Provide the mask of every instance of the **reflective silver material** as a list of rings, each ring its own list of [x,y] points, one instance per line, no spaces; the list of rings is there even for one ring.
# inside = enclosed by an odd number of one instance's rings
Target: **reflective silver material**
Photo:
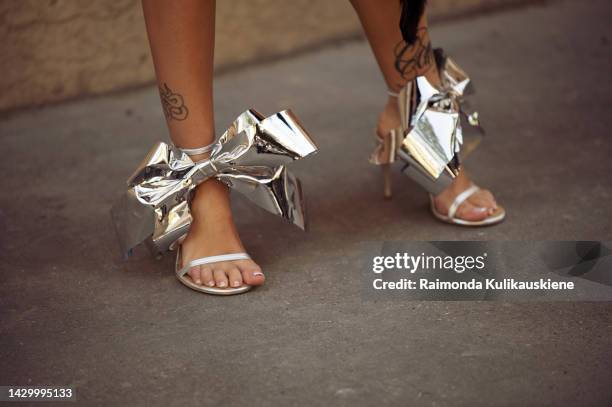
[[[398,102],[401,118],[401,128],[391,133],[384,139],[379,139],[375,150],[370,159],[373,164],[387,164],[395,161],[396,156],[400,158],[407,164],[402,171],[420,184],[431,193],[438,194],[447,187],[460,170],[460,153],[464,157],[476,147],[483,134],[478,114],[465,103],[464,96],[471,91],[469,77],[453,60],[445,56],[441,49],[436,49],[435,55],[440,77],[441,86],[435,86],[424,76],[417,77],[402,88],[398,95]]]
[[[214,177],[234,190],[238,191],[262,208],[287,220],[301,228],[305,229],[305,214],[300,181],[285,169],[285,164],[307,156],[317,151],[317,147],[291,111],[285,110],[266,118],[251,108],[237,118],[214,146],[209,159],[194,163],[188,155],[172,145],[162,142],[157,143],[127,182],[129,188],[122,198],[111,208],[111,214],[122,252],[128,257],[134,247],[144,242],[154,254],[163,253],[188,232],[192,220],[189,208],[191,193],[196,186],[207,179]]]

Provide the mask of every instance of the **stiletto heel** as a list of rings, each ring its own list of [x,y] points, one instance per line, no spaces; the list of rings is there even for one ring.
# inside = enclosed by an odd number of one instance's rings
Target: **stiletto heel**
[[[382,172],[383,176],[383,195],[385,199],[391,199],[392,197],[392,186],[391,173],[390,164],[382,164],[381,167]]]
[[[377,140],[377,146],[370,158],[370,162],[381,167],[383,179],[383,195],[385,199],[392,199],[392,188],[391,165],[395,160],[398,140],[401,138],[401,129],[393,129],[383,136],[382,136],[377,132],[374,132]]]

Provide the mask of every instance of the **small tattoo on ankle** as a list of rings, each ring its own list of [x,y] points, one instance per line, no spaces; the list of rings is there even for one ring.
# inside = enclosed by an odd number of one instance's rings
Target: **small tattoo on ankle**
[[[431,42],[427,34],[427,28],[423,27],[417,31],[417,39],[415,43],[410,45],[403,41],[399,42],[394,49],[395,57],[395,68],[401,75],[403,79],[411,80],[415,77],[424,73],[429,70],[433,61],[433,54]]]
[[[188,117],[189,111],[186,105],[185,105],[183,96],[178,93],[173,92],[166,83],[164,83],[159,89],[164,114],[167,120],[175,120],[180,121],[184,120]]]

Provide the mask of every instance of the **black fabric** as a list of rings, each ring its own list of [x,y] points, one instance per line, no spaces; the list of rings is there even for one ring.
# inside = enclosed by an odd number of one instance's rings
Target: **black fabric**
[[[424,11],[426,0],[400,0],[401,6],[402,6],[400,24],[400,28],[404,41],[409,44],[413,44],[416,40],[417,36],[417,31],[420,19]]]

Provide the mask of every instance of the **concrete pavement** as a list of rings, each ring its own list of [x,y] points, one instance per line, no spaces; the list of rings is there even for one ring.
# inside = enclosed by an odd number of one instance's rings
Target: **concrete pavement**
[[[377,114],[386,90],[366,42],[355,42],[221,76],[215,81],[218,131],[249,105],[267,114],[291,106],[318,142],[321,153],[293,166],[305,185],[312,228],[307,235],[235,197],[234,204],[241,235],[250,253],[267,272],[267,285],[246,295],[226,298],[200,295],[182,286],[173,276],[171,255],[157,262],[141,251],[127,264],[118,257],[107,209],[122,191],[123,181],[153,142],[167,137],[156,90],[151,88],[14,114],[0,122],[0,149],[3,153],[0,204],[0,310],[0,385],[74,385],[79,405],[427,405],[563,405],[598,406],[612,403],[612,303],[530,303],[366,301],[360,293],[360,243],[369,240],[610,240],[612,149],[609,138],[612,85],[609,79],[612,56],[612,6],[606,0],[572,1],[567,0],[434,25],[431,35],[473,75],[477,89],[474,104],[479,105],[489,137],[466,165],[478,183],[493,190],[510,215],[505,223],[489,229],[462,229],[441,224],[428,215],[426,193],[397,173],[395,200],[382,200],[380,174],[367,161]]]

